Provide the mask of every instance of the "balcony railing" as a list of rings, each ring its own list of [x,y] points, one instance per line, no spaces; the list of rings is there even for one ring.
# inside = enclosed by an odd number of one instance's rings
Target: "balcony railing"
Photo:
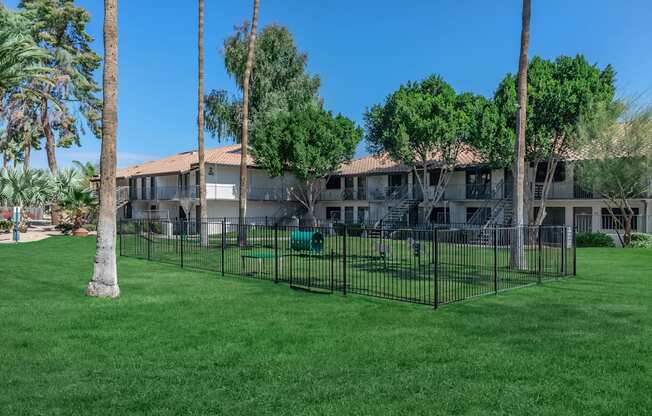
[[[584,188],[580,184],[569,182],[551,182],[546,199],[601,199],[600,195]],[[532,191],[535,199],[541,199],[543,195],[544,183],[530,183],[530,188]]]
[[[407,198],[412,197],[412,193],[407,185],[402,185],[400,186],[393,186],[377,188],[373,188],[369,190],[369,199],[381,201],[382,200],[399,200]]]
[[[199,186],[191,186],[182,188],[176,187],[158,187],[148,188],[144,191],[140,188],[129,188],[129,200],[154,200],[159,201],[189,199],[197,199],[199,196]],[[288,188],[265,188],[253,187],[248,190],[247,196],[249,200],[272,201],[288,201],[292,199]],[[236,185],[224,184],[206,184],[206,198],[209,200],[235,200],[239,199],[239,187]]]

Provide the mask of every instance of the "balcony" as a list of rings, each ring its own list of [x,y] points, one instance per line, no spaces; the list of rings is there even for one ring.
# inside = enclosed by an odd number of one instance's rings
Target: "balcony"
[[[195,199],[199,198],[199,186],[191,186],[186,188],[172,187],[168,187],[140,188],[129,188],[129,200],[136,201],[140,200],[145,201],[170,201],[186,199]],[[289,190],[286,188],[265,188],[251,187],[247,193],[248,200],[265,201],[287,201],[292,200]],[[206,184],[206,198],[209,200],[239,200],[239,188],[237,185],[225,184]]]
[[[375,201],[389,201],[405,199],[405,198],[412,197],[412,193],[407,185],[403,185],[399,186],[395,186],[372,188],[369,191],[369,199]]]
[[[568,182],[552,182],[550,185],[546,199],[601,199],[600,195],[589,190],[584,189],[583,187],[576,183]],[[541,199],[543,195],[543,191],[544,183],[530,183],[530,188],[532,191],[535,199]]]
[[[198,186],[192,186],[184,188],[174,187],[161,187],[139,188],[129,188],[129,199],[133,201],[142,200],[144,201],[149,200],[157,200],[161,201],[168,200],[192,199],[197,198]]]

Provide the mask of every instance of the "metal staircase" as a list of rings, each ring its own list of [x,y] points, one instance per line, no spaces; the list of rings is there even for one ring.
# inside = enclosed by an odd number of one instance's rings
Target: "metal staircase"
[[[420,203],[405,185],[394,189],[389,192],[386,198],[387,201],[397,201],[394,205],[388,207],[387,212],[374,224],[374,228],[379,229],[396,228],[402,226],[407,226],[407,217],[409,212]]]
[[[117,186],[116,189],[116,211],[124,206],[129,203],[129,186]],[[91,189],[91,196],[95,199],[99,200],[100,193],[98,189]]]
[[[490,196],[486,199],[480,207],[467,222],[470,224],[479,225],[483,228],[486,228],[493,225],[500,225],[498,220],[502,214],[503,219],[502,224],[507,224],[511,222],[513,208],[510,196],[505,194],[504,180],[501,180],[496,186],[492,188]],[[488,211],[489,211],[489,215],[483,215]]]
[[[126,205],[129,201],[129,186],[120,186],[116,188],[116,210],[117,210]]]

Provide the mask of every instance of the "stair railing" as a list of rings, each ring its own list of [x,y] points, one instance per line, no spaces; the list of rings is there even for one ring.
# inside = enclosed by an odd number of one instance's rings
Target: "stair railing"
[[[483,228],[488,227],[491,223],[495,216],[495,210],[503,203],[504,195],[504,179],[501,179],[497,185],[492,188],[489,198],[485,199],[482,205],[481,205],[467,222],[469,224],[483,224]],[[488,209],[490,205],[492,205],[488,219],[486,221],[482,221],[481,215]]]

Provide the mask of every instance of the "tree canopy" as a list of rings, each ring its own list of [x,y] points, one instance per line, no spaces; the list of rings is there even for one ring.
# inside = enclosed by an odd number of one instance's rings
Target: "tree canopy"
[[[632,227],[632,220],[635,214],[629,203],[631,199],[647,198],[650,194],[650,179],[652,175],[652,108],[647,107],[635,109],[629,104],[619,102],[612,105],[596,107],[590,117],[583,117],[578,126],[578,131],[581,145],[587,158],[579,163],[575,178],[586,189],[597,194],[604,199],[618,229],[623,229],[625,233],[622,241],[625,245],[629,244]]]
[[[0,98],[9,90],[25,81],[46,79],[47,71],[42,64],[43,60],[47,58],[47,53],[36,45],[29,32],[29,22],[19,13],[13,12],[0,5]]]
[[[19,9],[31,25],[31,33],[37,44],[47,51],[50,57],[44,62],[49,69],[51,84],[39,84],[44,94],[50,97],[47,104],[52,114],[44,120],[54,132],[58,133],[57,146],[68,147],[74,144],[79,146],[80,136],[85,130],[85,124],[96,137],[100,138],[101,99],[96,96],[101,89],[93,78],[94,72],[100,67],[101,59],[91,48],[92,37],[85,31],[91,15],[84,9],[76,6],[72,0],[22,0],[19,5]]]
[[[365,113],[366,135],[369,150],[375,154],[385,153],[394,161],[408,165],[416,171],[422,168],[424,177],[415,176],[426,196],[425,188],[427,172],[430,166],[436,165],[444,173],[439,176],[438,189],[443,189],[454,166],[460,153],[465,145],[479,142],[482,131],[482,112],[489,104],[485,98],[469,93],[459,94],[438,75],[433,75],[420,82],[409,82],[388,96],[383,104],[374,105]],[[432,202],[437,202],[443,191],[434,195]]]
[[[281,111],[289,111],[318,103],[319,99],[317,94],[320,84],[319,77],[306,73],[307,55],[299,51],[289,30],[281,25],[268,25],[256,37],[252,75],[250,80],[249,117],[252,139],[262,114],[266,116]],[[206,128],[213,135],[219,138],[232,138],[239,140],[242,121],[242,101],[240,97],[231,95],[226,90],[213,90],[206,96],[205,105]],[[225,40],[222,54],[227,72],[235,81],[237,87],[241,91],[246,62],[249,23],[245,22],[242,26],[236,27],[235,33]]]
[[[528,66],[528,84],[526,138],[526,158],[531,161],[547,159],[561,154],[576,147],[578,122],[583,115],[588,116],[596,106],[614,101],[615,92],[615,73],[610,64],[601,70],[597,65],[591,64],[580,54],[574,57],[560,56],[553,61],[534,56]],[[500,83],[494,97],[494,102],[500,116],[496,118],[497,128],[502,134],[509,136],[509,142],[515,140],[515,131],[517,111],[516,77],[509,73]]]
[[[276,113],[262,119],[259,127],[252,138],[256,144],[252,149],[252,154],[259,165],[266,169],[271,176],[281,176],[287,169],[302,183],[299,189],[293,189],[294,196],[307,208],[311,215],[314,210],[314,204],[321,189],[322,179],[338,169],[341,164],[351,160],[363,133],[351,120],[339,114],[334,116],[330,111],[326,111],[317,106],[308,106],[303,109]]]

